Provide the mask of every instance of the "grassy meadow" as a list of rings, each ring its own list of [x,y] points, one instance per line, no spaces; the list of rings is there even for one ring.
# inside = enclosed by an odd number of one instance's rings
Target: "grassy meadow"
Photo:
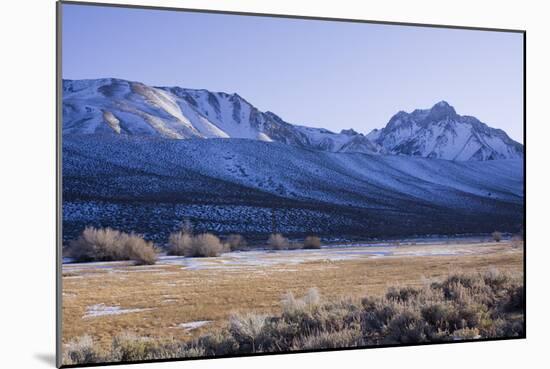
[[[100,361],[136,360],[268,351],[355,346],[382,344],[495,337],[509,335],[522,335],[523,312],[520,308],[510,309],[504,307],[522,287],[523,263],[523,246],[515,242],[504,240],[481,242],[448,242],[440,244],[349,247],[314,250],[252,251],[224,253],[217,257],[197,258],[164,255],[153,265],[136,265],[130,261],[119,261],[67,264],[63,265],[63,338],[66,364]],[[436,303],[444,311],[439,323],[429,324],[422,320],[430,330],[415,336],[410,332],[389,340],[393,319],[371,327],[365,326],[367,306],[399,306],[400,319],[412,319],[407,326],[424,316],[423,308]],[[290,304],[309,311],[325,311],[331,319],[323,315],[322,323],[314,329],[305,326],[291,334],[287,326],[281,334],[281,324],[296,328],[296,324],[283,320]],[[479,282],[453,282],[454,295],[435,287],[455,275],[468,276]],[[413,295],[430,296],[414,302],[400,301],[398,290],[422,291]],[[261,333],[267,321],[277,326],[276,333]],[[451,309],[456,310],[453,322],[441,322]],[[503,279],[488,282],[486,275],[500,275],[505,272]],[[251,343],[257,334],[263,337],[260,346]],[[298,321],[317,321],[305,314]],[[493,291],[487,299],[479,299],[487,294],[487,287]],[[330,328],[332,324],[341,324],[345,327]],[[464,313],[466,307],[472,311]]]

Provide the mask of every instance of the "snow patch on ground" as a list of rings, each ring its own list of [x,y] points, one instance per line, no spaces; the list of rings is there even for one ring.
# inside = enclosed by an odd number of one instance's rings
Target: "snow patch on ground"
[[[423,247],[409,246],[357,246],[349,247],[349,245],[334,246],[317,250],[283,250],[279,251],[263,250],[225,253],[218,258],[195,258],[171,256],[163,256],[159,257],[159,263],[177,265],[181,265],[184,270],[221,270],[225,272],[247,268],[266,267],[280,265],[297,265],[308,262],[333,262],[349,260],[360,258],[401,257],[432,256],[449,256],[470,253],[467,248],[429,245]]]
[[[142,308],[124,309],[119,306],[108,306],[102,303],[93,305],[87,307],[86,312],[82,319],[111,315],[117,315],[138,312],[153,310],[149,308]]]
[[[201,327],[205,325],[210,323],[212,321],[206,320],[202,321],[195,321],[183,323],[179,324],[179,327],[184,329],[187,331],[193,330]]]

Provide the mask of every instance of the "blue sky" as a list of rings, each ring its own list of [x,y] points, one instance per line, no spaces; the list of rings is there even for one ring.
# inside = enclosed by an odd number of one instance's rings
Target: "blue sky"
[[[238,93],[262,111],[271,110],[289,122],[339,131],[351,127],[362,133],[383,127],[396,111],[430,107],[440,100],[446,100],[461,114],[475,116],[491,126],[503,129],[515,140],[523,142],[523,38],[521,34],[511,33],[305,20],[91,6],[64,4],[63,9],[63,79],[114,77],[137,81],[156,86],[177,86]]]

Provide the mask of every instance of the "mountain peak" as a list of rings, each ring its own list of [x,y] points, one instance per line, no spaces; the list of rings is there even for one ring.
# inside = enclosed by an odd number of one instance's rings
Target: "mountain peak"
[[[400,112],[393,116],[386,126],[380,130],[371,132],[368,137],[391,153],[401,155],[418,156],[460,161],[523,158],[523,146],[509,138],[504,131],[490,127],[473,117],[459,115],[449,103],[443,100],[434,105],[429,109],[418,109],[410,113]]]
[[[447,101],[443,100],[442,100],[438,102],[432,107],[432,109],[437,107],[440,108],[452,108],[452,107]]]
[[[447,118],[456,118],[457,114],[454,108],[447,102],[441,99],[441,101],[432,106],[432,107],[429,111],[428,119],[433,120],[441,120]]]

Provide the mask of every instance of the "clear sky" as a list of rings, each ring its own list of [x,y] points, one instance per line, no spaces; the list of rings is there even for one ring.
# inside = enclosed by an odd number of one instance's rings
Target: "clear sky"
[[[515,140],[522,142],[523,130],[523,35],[512,33],[290,19],[74,5],[64,4],[63,9],[63,78],[74,79],[112,77],[138,81],[155,86],[179,86],[231,93],[236,92],[262,111],[271,110],[289,122],[338,131],[351,127],[363,134],[384,126],[392,116],[400,110],[411,111],[417,108],[428,108],[440,100],[447,100],[461,115],[472,115],[491,126],[503,129]]]

